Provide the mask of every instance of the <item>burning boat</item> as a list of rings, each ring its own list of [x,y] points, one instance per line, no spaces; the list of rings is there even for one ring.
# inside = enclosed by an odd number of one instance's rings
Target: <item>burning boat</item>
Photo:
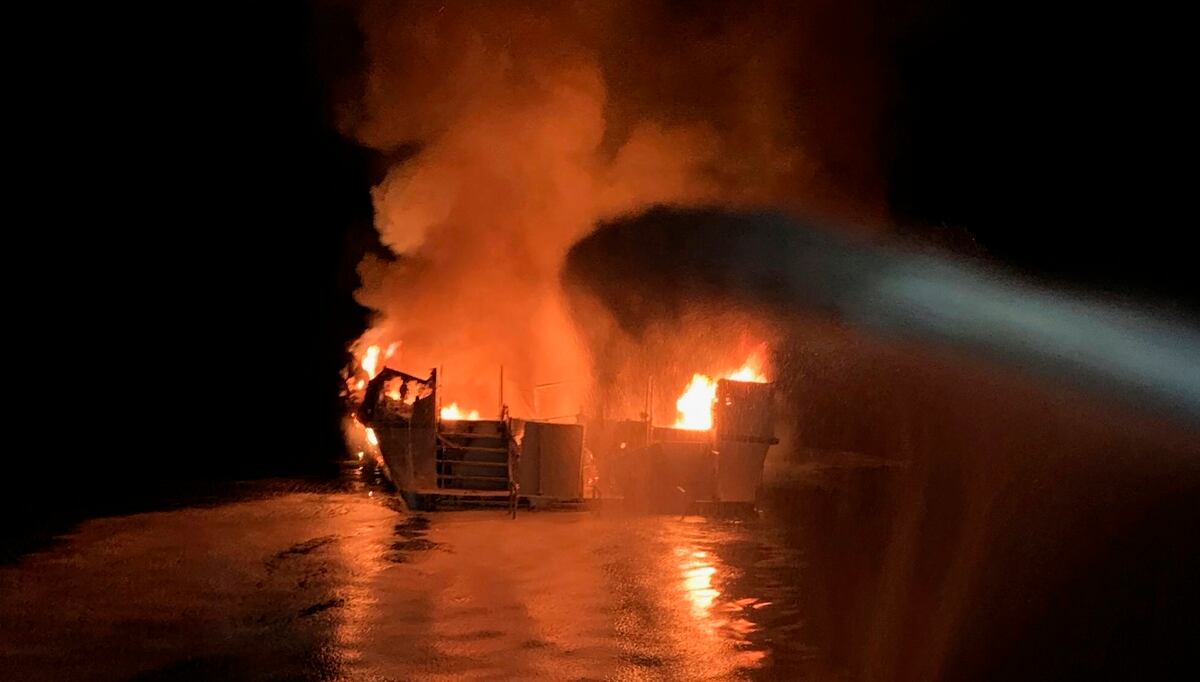
[[[760,374],[745,368],[716,380],[698,373],[675,404],[680,416],[672,426],[655,426],[652,388],[647,389],[646,410],[639,420],[615,420],[579,415],[573,424],[513,418],[501,398],[496,419],[481,419],[477,411],[463,412],[456,403],[442,407],[436,368],[424,379],[385,366],[359,385],[361,396],[355,415],[382,462],[384,472],[411,508],[435,508],[448,505],[504,504],[515,514],[518,505],[539,506],[581,502],[586,499],[621,498],[637,509],[682,512],[705,506],[753,506],[757,500],[768,447],[778,442],[773,431],[773,386]]]
[[[440,409],[436,368],[426,379],[385,367],[367,384],[357,416],[380,451],[385,474],[412,508],[432,508],[446,504],[479,503],[506,503],[514,512],[520,500],[530,504],[580,501],[583,497],[583,426],[576,424],[561,424],[513,419],[502,404],[497,419],[480,419],[478,413],[462,414],[456,404]]]

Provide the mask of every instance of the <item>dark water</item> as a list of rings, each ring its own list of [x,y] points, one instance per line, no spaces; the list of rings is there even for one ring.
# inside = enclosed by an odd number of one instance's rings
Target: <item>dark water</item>
[[[585,512],[523,513],[515,522],[499,510],[409,514],[383,489],[349,479],[323,487],[275,480],[246,487],[233,499],[180,509],[89,520],[55,543],[0,570],[0,668],[7,679],[397,679],[788,679],[820,672],[822,661],[810,642],[806,610],[813,607],[796,588],[805,559],[768,519],[708,520],[698,517],[633,516],[611,507]]]
[[[771,452],[763,514],[744,519],[633,515],[612,504],[581,512],[522,512],[515,521],[499,510],[411,514],[355,468],[330,481],[281,479],[229,486],[158,511],[95,518],[0,567],[0,678],[19,680],[227,679],[292,680],[604,679],[609,680],[775,679],[779,680],[1194,679],[1198,634],[1200,555],[1200,444],[1193,435],[1060,402],[1052,419],[1043,401],[992,399],[985,411],[950,393],[931,393],[880,448],[892,457],[862,455],[885,431],[848,427],[844,441],[859,451],[794,447]],[[857,418],[867,425],[877,410],[858,396]]]

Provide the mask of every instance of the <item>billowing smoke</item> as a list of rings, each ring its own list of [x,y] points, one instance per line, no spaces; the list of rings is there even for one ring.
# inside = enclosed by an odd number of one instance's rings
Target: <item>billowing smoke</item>
[[[871,148],[876,110],[870,35],[842,31],[848,11],[793,3],[684,7],[668,2],[588,3],[532,2],[479,3],[367,2],[358,15],[366,53],[359,92],[339,103],[344,131],[363,144],[399,158],[373,192],[378,232],[394,258],[367,257],[361,265],[358,299],[377,314],[358,346],[400,344],[388,364],[417,374],[441,366],[445,400],[492,413],[496,404],[499,366],[505,367],[505,398],[518,415],[574,412],[589,384],[590,359],[562,300],[559,276],[566,250],[600,221],[655,204],[771,205],[838,214],[850,220],[877,217],[882,189]],[[534,386],[558,384],[550,404],[535,405]]]

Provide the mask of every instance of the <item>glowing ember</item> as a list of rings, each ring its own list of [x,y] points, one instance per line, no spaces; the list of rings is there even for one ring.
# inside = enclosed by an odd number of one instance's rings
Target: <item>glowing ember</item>
[[[473,421],[481,419],[478,410],[472,410],[468,413],[461,410],[456,403],[451,403],[450,405],[442,408],[440,415],[443,420],[464,420]]]
[[[372,428],[368,428],[365,429],[367,440],[373,445],[378,446],[379,442],[375,433]]]
[[[372,380],[378,372],[380,361],[380,348],[376,345],[370,345],[361,361],[361,367],[368,375]]]
[[[717,380],[697,372],[676,403],[678,415],[673,428],[692,430],[707,430],[713,427],[713,404],[716,398]],[[761,356],[757,353],[750,356],[741,368],[725,374],[722,378],[736,381],[764,383],[768,380],[762,370],[763,362]]]

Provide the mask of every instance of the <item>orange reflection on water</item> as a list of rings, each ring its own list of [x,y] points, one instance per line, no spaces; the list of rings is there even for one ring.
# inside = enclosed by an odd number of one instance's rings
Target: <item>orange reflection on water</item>
[[[722,593],[713,587],[713,579],[718,570],[708,559],[707,553],[703,551],[690,551],[682,549],[677,552],[685,556],[680,565],[683,577],[685,594],[690,602],[693,615],[700,619],[707,619],[711,614],[711,608],[715,599]]]
[[[759,608],[771,604],[753,597],[734,599],[730,596],[724,596],[720,587],[722,579],[728,580],[730,569],[722,564],[719,558],[708,551],[684,547],[676,547],[675,553],[679,560],[679,567],[684,596],[698,625],[709,634],[724,640],[732,647],[730,662],[737,668],[746,669],[760,667],[767,653],[752,644],[748,638],[750,634],[758,630],[760,626],[746,616]]]

